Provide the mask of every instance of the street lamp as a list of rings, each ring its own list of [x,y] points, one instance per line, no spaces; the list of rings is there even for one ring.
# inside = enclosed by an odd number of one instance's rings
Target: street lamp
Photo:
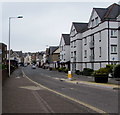
[[[9,17],[9,56],[8,54],[9,62],[9,78],[10,76],[10,25],[11,19],[16,18],[23,18],[23,16],[20,16],[16,17]]]

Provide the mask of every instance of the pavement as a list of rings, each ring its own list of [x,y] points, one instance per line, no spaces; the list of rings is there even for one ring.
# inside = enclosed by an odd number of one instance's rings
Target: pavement
[[[42,87],[39,85],[35,84],[26,78],[18,68],[11,76],[11,77],[7,79],[3,87],[2,88],[2,112],[3,114],[10,113],[16,113],[14,114],[21,113],[96,113],[96,112],[90,109],[63,97],[54,93],[49,91],[43,87]]]
[[[120,79],[118,80],[115,79],[117,78],[108,78],[108,83],[98,83],[94,82],[94,77],[91,76],[77,75],[73,73],[72,74],[72,78],[70,79],[68,78],[68,74],[67,74],[63,72],[53,71],[45,70],[48,71],[51,73],[54,73],[48,76],[51,77],[51,78],[66,82],[76,84],[82,84],[95,86],[100,87],[110,88],[117,89],[117,90],[120,89]],[[59,74],[59,76],[56,75]]]

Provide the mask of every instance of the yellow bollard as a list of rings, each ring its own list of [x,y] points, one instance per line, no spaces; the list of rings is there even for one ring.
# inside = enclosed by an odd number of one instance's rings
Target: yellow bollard
[[[72,76],[71,71],[68,71],[68,79],[71,80],[72,80]]]

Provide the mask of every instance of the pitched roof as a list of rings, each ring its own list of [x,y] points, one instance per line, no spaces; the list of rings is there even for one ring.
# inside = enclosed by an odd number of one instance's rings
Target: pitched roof
[[[85,23],[73,22],[73,24],[77,32],[79,33],[83,32],[87,29],[88,23]]]
[[[120,26],[119,25],[118,30],[120,30]]]
[[[92,8],[95,9],[100,18],[103,19],[104,16],[107,11],[107,9],[105,8]]]
[[[119,5],[115,3],[111,5],[107,8],[94,8],[98,14],[102,21],[103,20],[108,19],[113,20],[114,19],[115,20],[120,13],[120,5]]]
[[[49,49],[49,53],[50,55],[59,47],[57,46],[50,46]]]
[[[68,34],[62,34],[62,36],[65,42],[65,45],[70,45],[70,35]]]
[[[108,18],[113,19],[117,17],[120,13],[120,5],[119,5],[115,3],[113,4],[107,8],[107,12],[104,18]]]
[[[59,54],[60,52],[60,48],[58,47],[57,49],[52,52],[55,54]]]
[[[12,51],[17,54],[21,57],[23,56],[23,55],[22,51]]]

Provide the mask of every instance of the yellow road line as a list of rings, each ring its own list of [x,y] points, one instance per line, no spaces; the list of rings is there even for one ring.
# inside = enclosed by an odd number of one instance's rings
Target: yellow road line
[[[95,85],[102,86],[115,87],[119,87],[119,85],[108,84],[100,83],[96,83],[83,81],[71,81],[65,80],[65,82],[73,83],[77,83],[90,84]]]
[[[24,71],[22,70],[23,73],[26,77],[28,79],[32,82],[36,84],[36,85],[40,85],[39,86],[48,90],[61,96],[63,96],[63,97],[73,101],[82,105],[89,108],[98,113],[103,113],[104,115],[104,113],[108,114],[108,113],[102,110],[90,105],[78,100],[71,97],[65,95],[56,91],[42,85],[34,81],[25,75]]]

